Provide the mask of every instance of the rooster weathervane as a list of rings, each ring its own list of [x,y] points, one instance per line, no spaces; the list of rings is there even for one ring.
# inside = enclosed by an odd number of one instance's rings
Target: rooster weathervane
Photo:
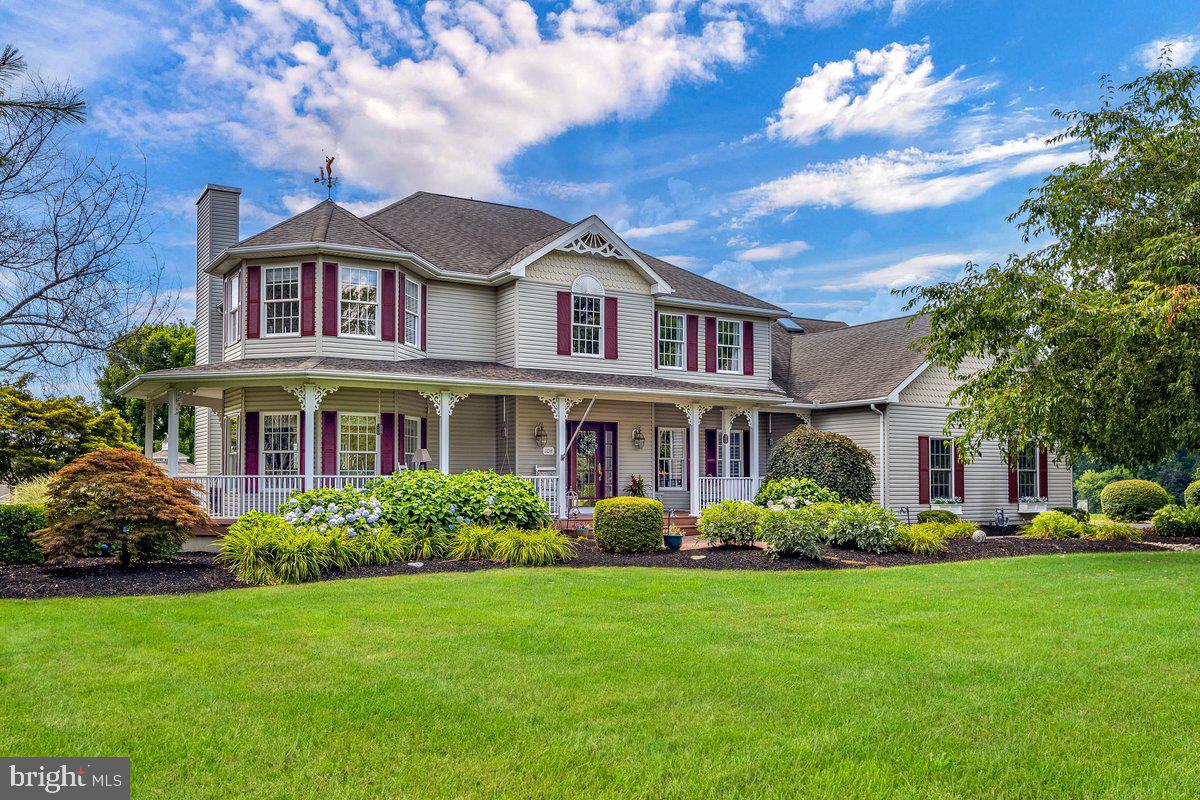
[[[327,190],[327,199],[331,199],[333,188],[339,183],[339,178],[334,177],[332,167],[335,157],[333,156],[325,156],[325,164],[320,170],[320,176],[312,179],[315,184],[324,184]]]

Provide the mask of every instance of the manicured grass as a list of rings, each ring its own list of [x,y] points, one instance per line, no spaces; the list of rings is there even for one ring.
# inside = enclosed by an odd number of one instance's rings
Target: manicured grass
[[[1149,798],[1194,796],[1200,789],[1200,639],[1200,553],[1135,554],[1004,559],[886,570],[778,573],[618,568],[510,570],[362,580],[173,597],[0,602],[0,752],[9,755],[132,755],[134,797],[175,798],[509,797],[656,798],[826,797]]]

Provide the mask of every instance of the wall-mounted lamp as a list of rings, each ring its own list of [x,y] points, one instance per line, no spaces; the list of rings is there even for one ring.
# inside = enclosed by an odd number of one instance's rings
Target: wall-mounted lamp
[[[537,445],[540,448],[545,446],[547,441],[547,435],[543,425],[539,423],[535,428],[534,433],[534,438]]]
[[[632,442],[635,449],[642,449],[645,443],[645,437],[640,427],[638,427],[633,430],[632,437]]]

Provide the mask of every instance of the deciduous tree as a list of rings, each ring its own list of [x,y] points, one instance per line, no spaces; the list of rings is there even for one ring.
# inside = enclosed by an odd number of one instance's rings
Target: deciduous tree
[[[195,356],[195,335],[192,327],[182,323],[168,324],[148,324],[139,327],[117,341],[107,354],[107,362],[100,370],[97,385],[102,408],[116,410],[132,428],[134,440],[140,445],[144,443],[144,420],[145,404],[143,400],[123,397],[118,392],[119,388],[136,376],[150,371],[193,365]],[[180,452],[192,459],[194,447],[194,407],[181,406],[179,416]],[[167,409],[161,405],[156,412],[156,429],[165,432]]]

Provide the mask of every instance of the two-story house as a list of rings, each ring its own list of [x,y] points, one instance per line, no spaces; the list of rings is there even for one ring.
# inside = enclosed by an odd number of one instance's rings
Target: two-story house
[[[539,211],[420,192],[361,218],[329,200],[249,238],[239,239],[239,189],[209,184],[197,203],[196,366],[142,374],[122,391],[168,407],[168,471],[178,466],[178,408],[196,406],[196,475],[213,516],[227,519],[251,509],[272,510],[294,489],[357,483],[402,469],[493,469],[527,476],[559,518],[575,507],[586,514],[595,500],[624,493],[635,475],[667,506],[692,515],[719,498],[753,498],[772,443],[801,423],[845,433],[879,457],[878,500],[915,509],[945,498],[963,497],[965,513],[980,519],[1026,495],[1070,502],[1070,470],[1032,452],[1011,469],[995,449],[964,468],[942,434],[950,381],[908,346],[920,332],[898,320],[859,326],[793,318],[783,309],[632,248],[595,215],[572,224]],[[147,443],[154,439],[153,416],[147,412]]]

